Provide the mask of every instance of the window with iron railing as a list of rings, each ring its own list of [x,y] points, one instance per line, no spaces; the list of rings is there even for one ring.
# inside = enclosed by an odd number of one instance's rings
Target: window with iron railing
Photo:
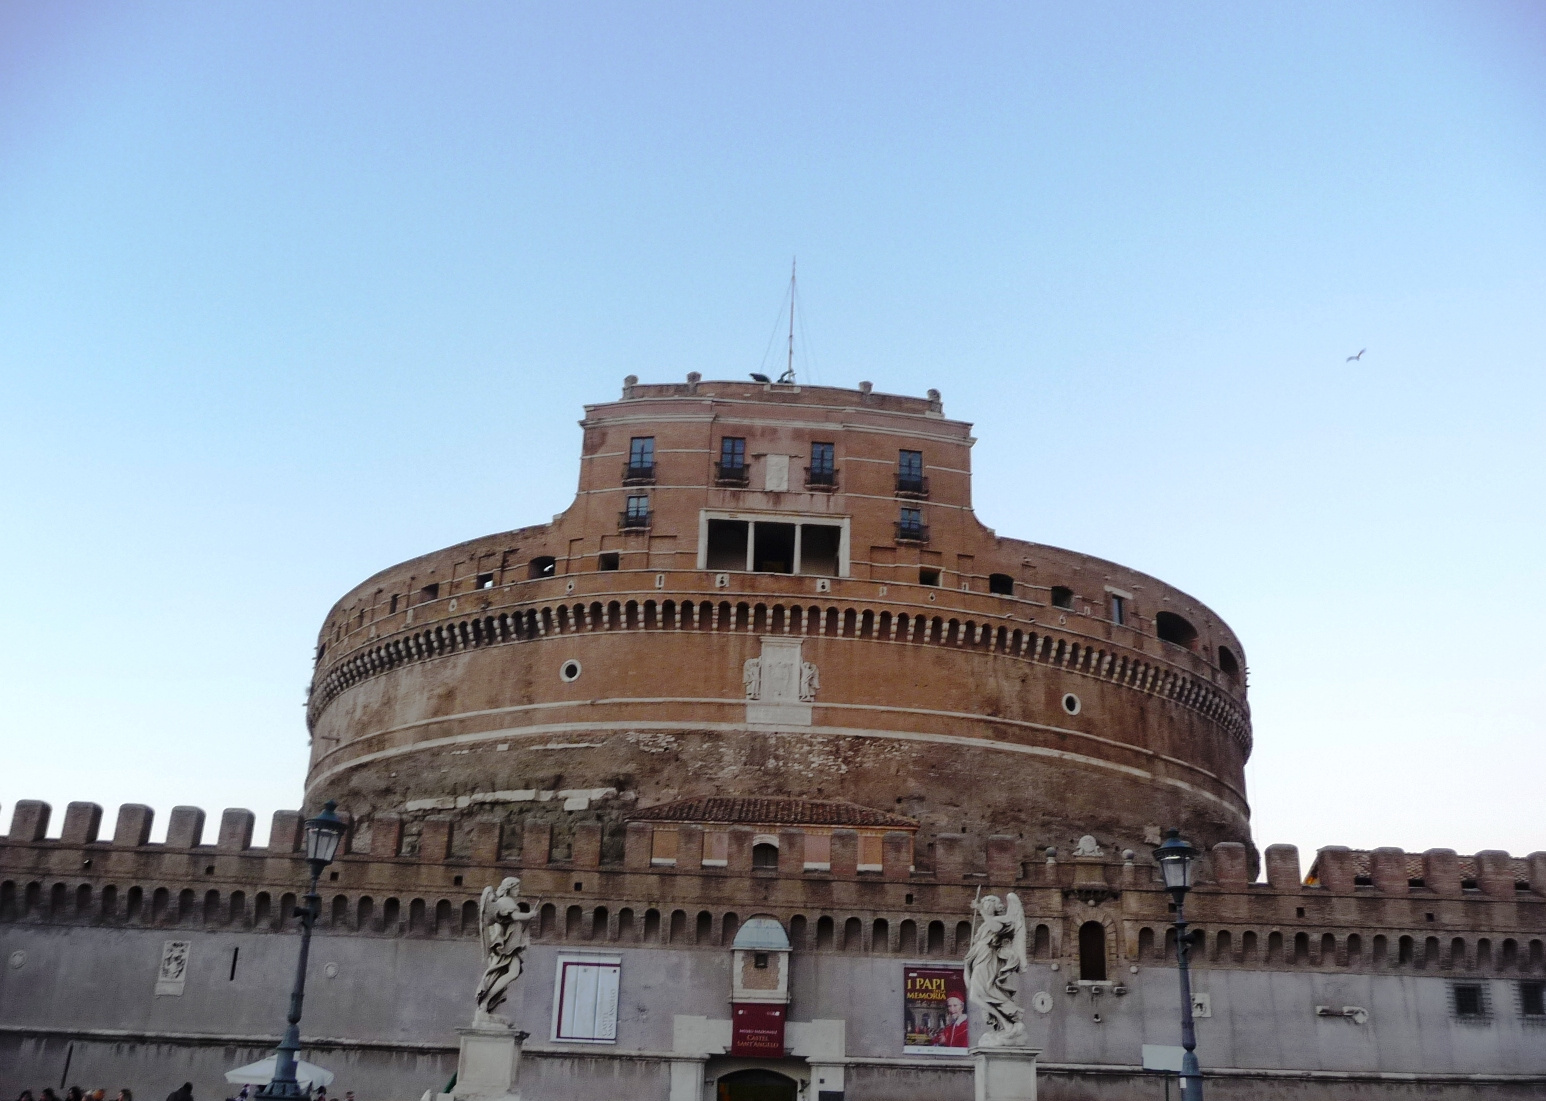
[[[903,507],[900,511],[900,518],[896,525],[896,540],[910,542],[928,542],[928,527],[923,522],[921,509]]]
[[[649,527],[650,523],[649,497],[645,495],[628,496],[626,509],[620,514],[620,525],[626,529],[639,529]]]
[[[654,437],[637,437],[631,439],[629,457],[623,476],[625,483],[652,482],[655,476],[654,452],[655,442]]]
[[[835,444],[828,442],[813,442],[811,446],[811,455],[810,464],[806,469],[806,488],[817,490],[830,490],[836,488],[837,476],[835,465]]]
[[[715,470],[715,479],[717,483],[725,485],[745,485],[748,481],[745,460],[745,438],[723,437],[721,441],[721,450]]]
[[[923,474],[923,455],[921,451],[901,450],[899,454],[898,468],[896,475],[896,491],[897,495],[926,497],[928,493],[928,481]]]

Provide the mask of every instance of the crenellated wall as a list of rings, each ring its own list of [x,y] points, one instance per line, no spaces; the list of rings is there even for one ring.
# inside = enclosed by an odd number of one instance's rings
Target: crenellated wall
[[[798,950],[958,958],[968,934],[971,899],[979,889],[1018,891],[1032,923],[1032,954],[1041,960],[1077,956],[1077,927],[1092,918],[1108,924],[1110,965],[1169,965],[1175,958],[1167,898],[1148,859],[1061,857],[1029,853],[1015,837],[993,837],[985,848],[969,848],[960,835],[939,835],[930,866],[909,867],[904,832],[885,848],[880,872],[858,872],[857,831],[833,831],[830,869],[802,870],[803,830],[781,829],[779,869],[752,869],[750,828],[730,827],[729,862],[725,868],[695,866],[690,842],[674,868],[650,864],[651,823],[629,823],[618,860],[606,862],[600,823],[580,823],[574,831],[569,859],[553,860],[551,830],[532,825],[516,859],[501,858],[497,834],[477,834],[465,859],[451,856],[457,823],[435,818],[412,857],[400,855],[402,833],[379,821],[367,852],[345,851],[321,882],[323,928],[367,936],[474,937],[477,895],[485,885],[515,871],[540,914],[532,929],[538,940],[718,947],[727,944],[738,920],[768,912],[785,923]],[[1266,851],[1266,882],[1251,882],[1245,845],[1221,842],[1210,854],[1187,908],[1202,963],[1219,968],[1463,972],[1508,975],[1546,975],[1546,852],[1519,859],[1498,852],[1466,857],[1439,848],[1420,855],[1377,849],[1373,883],[1356,884],[1359,854],[1338,847],[1320,850],[1318,886],[1302,883],[1297,849],[1277,844]],[[206,815],[196,807],[174,808],[165,843],[150,844],[151,809],[133,803],[120,808],[111,839],[99,837],[103,810],[91,802],[69,804],[59,840],[48,840],[49,805],[25,800],[14,807],[10,835],[0,843],[0,922],[280,931],[306,881],[298,812],[276,813],[269,848],[252,848],[253,815],[238,808],[223,812],[212,844],[205,843]],[[1470,863],[1487,870],[1473,889],[1461,870]],[[1424,886],[1408,886],[1408,861],[1424,869]]]

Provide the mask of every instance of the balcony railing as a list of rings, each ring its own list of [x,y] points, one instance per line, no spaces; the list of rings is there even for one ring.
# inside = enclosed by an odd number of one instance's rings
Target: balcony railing
[[[626,531],[648,530],[651,525],[651,513],[640,513],[624,511],[619,514],[619,528]]]
[[[747,467],[743,464],[737,465],[727,465],[720,463],[715,463],[714,480],[716,485],[739,487],[745,487],[748,483]]]
[[[805,485],[807,490],[821,492],[833,492],[838,486],[838,472],[834,469],[813,469],[808,466],[805,470]]]
[[[900,497],[925,498],[929,497],[929,479],[923,476],[898,473],[896,477],[896,495]]]
[[[655,480],[655,467],[653,463],[647,464],[639,464],[627,463],[623,469],[623,484],[628,485],[653,484]]]
[[[929,543],[929,526],[925,524],[916,524],[895,522],[895,542],[925,543]]]

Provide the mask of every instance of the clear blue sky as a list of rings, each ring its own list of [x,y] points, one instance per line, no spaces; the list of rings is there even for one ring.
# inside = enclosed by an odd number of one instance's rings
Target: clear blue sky
[[[1546,9],[1538,4],[769,4],[505,5],[16,3],[0,6],[0,735],[0,821],[18,798],[149,802],[165,817],[173,803],[272,809],[297,804],[307,751],[302,706],[314,636],[332,600],[382,566],[465,538],[548,519],[572,496],[582,403],[616,396],[622,378],[740,377],[761,364],[792,254],[800,257],[810,380],[916,394],[938,386],[950,415],[975,422],[978,515],[1001,532],[1111,557],[1187,588],[1237,628],[1251,667],[1257,749],[1249,770],[1258,844],[1544,849],[1546,572]]]

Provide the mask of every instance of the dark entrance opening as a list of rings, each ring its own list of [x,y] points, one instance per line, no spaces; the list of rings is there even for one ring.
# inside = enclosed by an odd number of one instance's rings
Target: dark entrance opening
[[[727,1074],[718,1079],[716,1091],[716,1101],[797,1101],[798,1085],[794,1079],[766,1069],[754,1068]]]
[[[757,572],[792,573],[795,541],[795,524],[757,522],[754,529],[753,570]]]
[[[1090,981],[1103,981],[1107,979],[1106,956],[1106,929],[1100,921],[1088,921],[1081,926],[1079,932],[1079,947],[1080,979]]]

